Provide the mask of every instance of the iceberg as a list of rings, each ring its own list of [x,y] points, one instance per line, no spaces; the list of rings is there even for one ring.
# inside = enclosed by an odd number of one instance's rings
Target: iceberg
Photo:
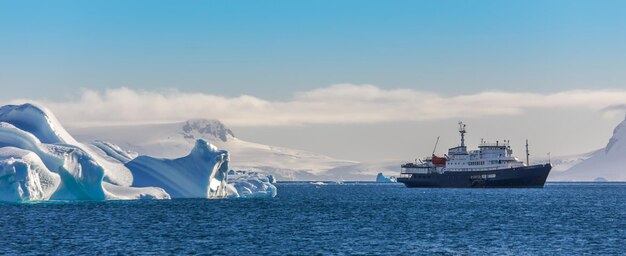
[[[378,173],[376,178],[376,182],[379,183],[392,183],[396,182],[396,178],[393,176],[386,177],[382,174],[384,173]]]
[[[244,197],[254,194],[275,194],[275,187],[266,186],[262,178],[244,180],[234,179],[233,184],[227,184],[229,156],[227,151],[220,150],[203,139],[198,139],[188,155],[180,158],[172,159],[163,159],[144,156],[123,149],[115,144],[99,140],[89,143],[80,143],[66,131],[50,110],[42,106],[31,104],[0,106],[0,201],[9,202],[21,202],[55,200],[120,200],[147,199]]]
[[[41,150],[36,151],[37,155],[47,154],[47,151],[58,149],[57,153],[74,149],[80,151],[80,154],[88,155],[101,166],[103,167],[105,181],[109,182],[116,185],[125,186],[132,184],[132,176],[129,170],[123,166],[123,164],[109,157],[105,157],[101,154],[94,152],[92,147],[78,142],[67,132],[53,114],[45,107],[33,104],[25,104],[21,105],[9,105],[0,107],[0,122],[5,123],[2,128],[17,128],[16,131],[6,131],[4,136],[0,137],[0,147],[4,146],[2,140],[15,141],[9,133],[13,132],[23,140],[22,142],[29,144],[24,146],[37,147]]]
[[[60,176],[56,173],[51,172],[47,169],[38,155],[32,152],[13,147],[2,147],[0,150],[0,192],[0,201],[38,201],[49,200],[60,184]]]
[[[237,170],[230,170],[228,173],[228,182],[231,192],[229,193],[229,197],[247,198],[271,198],[277,196],[277,189],[273,184],[275,181],[273,176],[253,171]]]
[[[155,158],[148,156],[140,156],[125,164],[132,172],[134,179],[133,186],[151,186],[163,188],[172,198],[222,198],[227,196],[226,181],[229,157],[227,152],[223,150],[219,150],[214,146],[199,138],[196,143],[190,154],[184,157],[172,160],[166,159]]]

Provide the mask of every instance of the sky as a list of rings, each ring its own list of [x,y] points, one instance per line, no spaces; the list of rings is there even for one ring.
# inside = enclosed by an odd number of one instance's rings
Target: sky
[[[614,128],[623,118],[626,90],[626,1],[531,0],[521,1],[366,1],[0,1],[0,103],[38,102],[50,107],[68,127],[125,123],[178,121],[189,118],[219,118],[245,139],[275,145],[300,148],[341,158],[363,161],[430,153],[435,136],[443,135],[442,145],[456,144],[456,121],[465,119],[476,133],[475,142],[484,137],[534,138],[537,152],[557,154],[583,153],[604,146]]]

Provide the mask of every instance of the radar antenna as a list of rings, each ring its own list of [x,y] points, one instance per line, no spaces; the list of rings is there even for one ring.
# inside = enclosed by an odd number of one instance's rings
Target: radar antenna
[[[465,141],[464,136],[466,132],[466,128],[465,130],[466,125],[462,122],[461,121],[457,124],[459,124],[459,132],[461,135],[461,147],[465,147]]]

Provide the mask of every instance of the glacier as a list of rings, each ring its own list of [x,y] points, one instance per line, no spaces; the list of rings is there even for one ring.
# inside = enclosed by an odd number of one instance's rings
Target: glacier
[[[233,180],[232,184],[227,183],[229,156],[227,151],[221,150],[202,139],[198,139],[188,155],[180,158],[173,159],[155,158],[128,151],[115,144],[100,140],[96,140],[90,143],[81,143],[68,133],[51,111],[40,105],[27,103],[20,105],[8,105],[0,107],[0,201],[9,202],[25,202],[55,200],[123,200],[146,199],[197,198],[217,198],[238,197],[242,194],[274,197],[276,193],[268,193],[263,186],[252,187],[245,185],[257,182],[264,182],[263,177],[251,177],[247,180]]]

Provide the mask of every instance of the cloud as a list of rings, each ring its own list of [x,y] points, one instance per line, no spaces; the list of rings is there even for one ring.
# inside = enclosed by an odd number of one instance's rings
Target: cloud
[[[311,124],[371,123],[403,121],[413,121],[519,115],[533,109],[576,108],[602,111],[626,104],[626,90],[574,90],[545,94],[490,91],[464,95],[444,96],[436,93],[406,89],[382,89],[373,85],[338,84],[327,87],[296,93],[291,99],[272,101],[246,95],[235,97],[227,97],[214,94],[187,93],[174,90],[164,91],[148,91],[125,88],[108,89],[103,91],[84,89],[76,99],[65,101],[42,101],[30,99],[15,100],[11,103],[37,102],[50,108],[63,122],[73,126],[84,126],[110,124],[130,124],[172,122],[196,118],[214,118],[234,126],[287,126]]]

